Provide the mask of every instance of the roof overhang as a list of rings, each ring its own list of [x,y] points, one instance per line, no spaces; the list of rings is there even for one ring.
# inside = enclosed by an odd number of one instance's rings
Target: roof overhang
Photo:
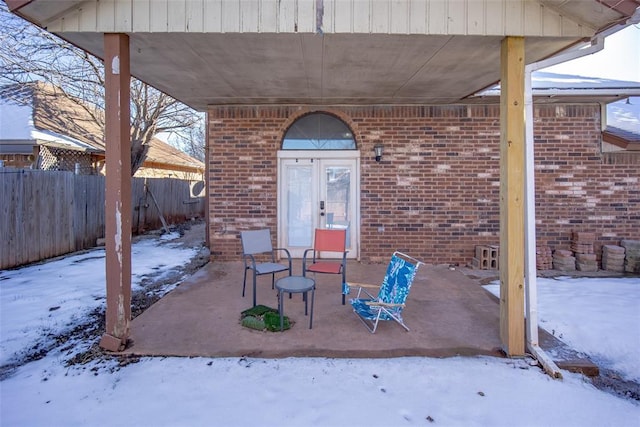
[[[592,77],[558,74],[546,72],[533,72],[531,78],[532,95],[537,104],[546,103],[566,104],[571,103],[609,103],[633,97],[640,96],[640,82],[623,81]],[[500,91],[500,83],[465,99],[469,103],[475,104],[482,103],[499,103]]]
[[[37,140],[37,145],[62,150],[66,150],[78,152],[83,153],[100,155],[104,156],[104,151],[97,150],[85,147],[71,145],[61,141]]]
[[[26,139],[7,139],[0,141],[0,155],[20,154],[24,155],[28,155],[33,154],[33,148],[35,144],[36,146],[36,141],[32,139],[24,140]]]
[[[640,88],[636,89],[628,89],[618,90],[617,89],[565,89],[533,90],[532,94],[536,104],[587,104],[598,103],[607,104],[631,97],[640,96]],[[500,90],[491,90],[470,97],[465,100],[465,103],[472,104],[498,103],[500,96]]]
[[[636,151],[640,152],[640,135],[619,128],[608,126],[603,132],[602,136],[604,142],[608,143],[628,151]]]
[[[439,27],[432,22],[417,22],[414,6],[433,8],[423,13],[427,21],[436,15],[435,2],[402,0],[386,7],[386,2],[344,0],[296,1],[295,26],[285,27],[284,18],[293,20],[283,6],[275,12],[277,28],[267,31],[266,5],[261,11],[254,29],[243,27],[257,12],[248,8],[255,2],[228,3],[212,0],[206,4],[235,4],[234,14],[223,8],[208,16],[221,21],[215,29],[206,29],[212,23],[194,13],[191,21],[184,16],[173,30],[170,11],[150,12],[140,21],[135,13],[144,2],[132,2],[127,8],[117,9],[118,1],[107,10],[106,3],[93,0],[8,0],[13,11],[99,57],[103,57],[103,32],[122,32],[130,35],[131,71],[133,75],[198,110],[205,110],[208,105],[269,104],[337,105],[342,104],[445,104],[466,103],[465,99],[500,80],[500,44],[505,35],[526,36],[526,63],[537,62],[583,42],[607,29],[625,28],[640,0],[539,0],[515,1],[507,8],[503,2],[480,2],[472,7],[443,9],[444,24]],[[328,9],[350,4],[350,22],[341,28],[337,11],[330,15]],[[494,16],[490,7],[500,7],[505,19],[498,18],[500,26],[492,27],[487,16]],[[364,19],[353,11],[362,4],[367,5]],[[317,8],[302,16],[303,5]],[[447,22],[448,15],[459,27]],[[171,8],[185,0],[174,0]],[[317,17],[324,13],[324,22]]]

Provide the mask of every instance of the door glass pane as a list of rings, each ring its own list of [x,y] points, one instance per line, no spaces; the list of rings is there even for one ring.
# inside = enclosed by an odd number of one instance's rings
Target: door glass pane
[[[351,172],[350,168],[338,166],[330,166],[325,168],[326,188],[326,228],[347,229],[347,242],[350,242],[350,204],[351,203],[350,196]]]
[[[312,170],[311,166],[289,166],[287,169],[287,181],[286,185],[288,194],[286,198],[287,202],[287,227],[286,225],[288,246],[307,247],[311,247],[312,243],[313,218],[312,213]]]

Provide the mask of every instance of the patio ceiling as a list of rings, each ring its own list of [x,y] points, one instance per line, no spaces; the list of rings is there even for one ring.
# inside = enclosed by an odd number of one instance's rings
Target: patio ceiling
[[[332,34],[319,35],[311,34],[139,34],[131,34],[131,69],[133,75],[197,109],[203,109],[210,104],[443,104],[454,103],[499,80],[500,45],[501,37]],[[527,41],[527,58],[538,60],[553,54],[565,46],[566,40],[531,39]],[[69,33],[69,40],[102,56],[102,38]]]
[[[152,32],[130,32],[131,70],[133,75],[198,110],[205,110],[207,105],[236,104],[444,104],[465,102],[465,98],[497,82],[500,77],[500,36],[397,34],[314,33]],[[636,0],[539,0],[541,4],[597,32],[631,15],[640,2]],[[43,27],[88,3],[77,0],[9,0],[8,4],[21,15]],[[539,61],[581,41],[575,37],[527,37],[526,42],[526,63]],[[84,32],[70,31],[57,34],[99,57],[103,57],[103,36],[101,32]]]

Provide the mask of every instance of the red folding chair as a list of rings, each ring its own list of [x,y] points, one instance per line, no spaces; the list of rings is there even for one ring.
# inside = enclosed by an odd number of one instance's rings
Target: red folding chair
[[[314,244],[313,248],[306,249],[303,255],[303,262],[302,271],[305,278],[307,272],[327,274],[342,274],[342,286],[343,290],[346,283],[346,256],[348,251],[346,249],[346,230],[334,229],[315,229]],[[343,291],[342,298],[342,304],[345,305],[345,295]],[[309,254],[313,254],[311,258],[307,259]],[[324,256],[328,256],[332,258],[320,258]],[[329,252],[333,254],[327,254]]]

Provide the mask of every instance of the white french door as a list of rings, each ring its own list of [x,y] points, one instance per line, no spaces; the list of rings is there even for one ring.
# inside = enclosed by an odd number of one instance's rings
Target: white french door
[[[359,258],[359,151],[281,151],[277,154],[279,158],[278,181],[278,246],[287,248],[295,258],[302,258],[305,249],[312,247],[315,228],[347,229],[347,246],[349,258]]]

